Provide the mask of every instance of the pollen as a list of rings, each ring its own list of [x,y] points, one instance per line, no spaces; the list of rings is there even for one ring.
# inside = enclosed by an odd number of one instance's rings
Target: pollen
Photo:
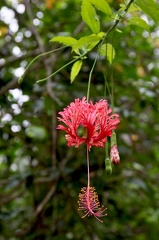
[[[81,193],[79,193],[79,200],[78,202],[79,206],[78,210],[82,210],[86,213],[81,217],[83,218],[87,216],[89,216],[88,217],[92,215],[100,222],[104,222],[98,217],[102,217],[107,215],[107,214],[103,212],[105,212],[107,208],[103,208],[105,207],[103,206],[100,207],[100,205],[97,193],[95,189],[95,187],[84,187],[81,189]]]

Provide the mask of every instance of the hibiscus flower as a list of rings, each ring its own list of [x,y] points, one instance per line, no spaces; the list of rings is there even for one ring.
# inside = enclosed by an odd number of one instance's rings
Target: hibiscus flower
[[[67,134],[65,135],[67,142],[67,146],[75,146],[76,148],[83,143],[86,143],[88,150],[93,146],[99,147],[103,147],[107,140],[107,136],[112,137],[112,131],[117,128],[118,123],[120,122],[118,114],[112,114],[112,109],[108,107],[108,102],[105,100],[101,100],[93,105],[92,101],[88,102],[86,101],[86,97],[83,97],[82,100],[78,98],[63,110],[64,111],[59,112],[60,117],[57,119],[65,124],[64,125],[60,124],[57,128],[66,132]],[[83,130],[83,134],[79,133]]]

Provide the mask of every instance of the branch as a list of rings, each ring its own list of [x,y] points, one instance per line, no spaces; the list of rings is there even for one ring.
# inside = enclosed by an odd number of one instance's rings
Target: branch
[[[31,5],[30,5],[28,0],[24,0],[23,2],[24,2],[26,9],[26,11],[30,21],[30,28],[35,37],[36,40],[40,49],[40,52],[43,53],[45,52],[45,48],[42,42],[39,34],[36,28],[33,24],[33,19],[34,21],[31,8]]]
[[[37,217],[43,209],[49,200],[50,200],[56,189],[56,184],[53,184],[46,196],[43,200],[38,206],[34,212],[33,211],[32,218],[33,218]]]
[[[27,0],[24,0],[24,5],[25,3],[27,13],[30,20],[31,27],[30,27],[32,32],[34,35],[38,45],[41,53],[45,53],[46,52],[45,49],[44,44],[42,42],[39,34],[36,27],[33,24],[33,17],[30,4],[29,4]],[[51,82],[51,78],[49,78],[46,85],[46,89],[48,93],[48,94],[57,104],[61,106],[62,104],[62,103],[55,95],[52,89]],[[47,76],[51,75],[52,69],[51,65],[47,64],[47,60],[45,55],[43,58],[44,64],[46,71]],[[57,58],[58,57],[54,57],[54,63],[56,62]],[[53,61],[52,64],[53,66]]]
[[[5,85],[5,86],[0,89],[0,95],[1,95],[5,94],[8,90],[14,88],[19,85],[18,82],[18,78],[16,77],[14,78],[12,79],[14,80],[12,80]]]
[[[13,192],[13,194],[9,194],[6,196],[0,199],[0,206],[13,200],[21,196],[25,193],[25,190],[20,191],[22,192],[16,191],[18,192]]]
[[[51,128],[52,134],[52,146],[51,144],[52,150],[52,163],[53,169],[56,169],[57,160],[55,159],[57,159],[56,152],[57,134],[56,123],[56,112],[53,108],[52,113],[52,130]]]
[[[25,189],[20,191],[18,191],[20,185],[24,183],[26,181],[23,179],[19,181],[16,185],[16,186],[13,187],[8,194],[7,193],[5,196],[3,192],[3,196],[0,196],[0,205],[2,205],[9,202],[14,199],[24,194],[26,190]],[[7,181],[3,181],[6,179],[3,179],[2,183],[5,184],[10,183],[9,179],[7,183]],[[14,191],[17,190],[16,192]]]
[[[39,54],[40,54],[40,50],[38,49],[34,49],[36,50],[32,50],[28,52],[27,50],[27,54],[19,56],[20,57],[15,56],[11,56],[6,59],[6,61],[5,61],[1,63],[0,62],[0,67],[6,67],[6,65],[16,61],[26,59],[27,57],[31,57],[36,56]],[[5,45],[3,45],[3,48],[5,48]]]
[[[19,228],[15,233],[15,236],[20,237],[24,236],[28,233],[32,226],[32,225],[34,222],[36,218],[41,212],[45,206],[51,198],[54,193],[55,192],[57,183],[54,183],[50,189],[46,196],[41,203],[40,203],[36,209],[30,217],[27,222],[27,224],[25,223],[23,223],[27,225],[23,226],[20,230]]]
[[[81,22],[76,28],[73,33],[73,36],[75,36],[80,33],[85,25],[85,23],[86,22],[82,21]]]
[[[117,25],[120,21],[122,17],[126,14],[131,5],[135,0],[129,0],[131,1],[127,4],[129,5],[126,5],[126,7],[124,11],[124,14],[123,15],[119,15],[118,13],[118,17],[114,22],[112,26],[110,26],[110,27],[106,33],[104,37],[104,41],[105,39],[108,35]],[[103,43],[103,40],[102,41]]]

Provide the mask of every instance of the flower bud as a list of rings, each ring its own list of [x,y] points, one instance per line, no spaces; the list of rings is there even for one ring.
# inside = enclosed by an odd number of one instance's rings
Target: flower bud
[[[112,170],[111,163],[109,158],[106,158],[105,161],[105,169],[107,174],[110,175],[112,174]]]
[[[119,154],[116,143],[112,148],[111,146],[110,157],[111,163],[113,163],[115,165],[120,163],[120,158]]]
[[[120,158],[117,146],[116,134],[114,131],[111,138],[111,144],[110,157],[111,163],[113,163],[115,165],[120,163]]]

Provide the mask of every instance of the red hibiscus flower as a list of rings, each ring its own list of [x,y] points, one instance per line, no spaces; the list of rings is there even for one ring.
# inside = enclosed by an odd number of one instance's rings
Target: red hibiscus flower
[[[57,119],[66,125],[58,125],[57,129],[64,130],[67,134],[65,135],[67,142],[67,146],[73,146],[77,147],[83,143],[85,143],[90,151],[91,146],[103,147],[107,140],[107,137],[112,135],[112,130],[116,129],[119,122],[120,122],[118,114],[112,114],[112,109],[108,107],[108,104],[106,100],[101,100],[93,105],[92,101],[88,102],[86,101],[86,97],[83,97],[82,100],[78,99],[75,99],[75,102],[73,102],[67,107],[62,111],[58,114],[62,116]],[[83,128],[83,133],[82,137],[79,133],[80,129]]]

